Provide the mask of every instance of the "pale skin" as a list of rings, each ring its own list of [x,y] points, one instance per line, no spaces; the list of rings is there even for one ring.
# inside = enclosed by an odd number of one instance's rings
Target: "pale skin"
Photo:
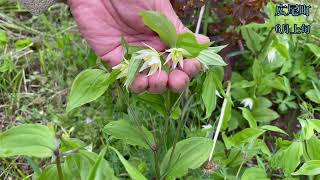
[[[123,51],[120,41],[123,36],[129,44],[141,46],[145,43],[159,51],[163,51],[168,48],[161,41],[158,36],[144,25],[142,19],[139,15],[139,12],[146,10],[158,11],[167,16],[170,21],[174,24],[178,33],[189,31],[182,23],[174,11],[169,0],[67,0],[69,5],[77,23],[81,33],[98,55],[112,67],[118,64],[122,61]],[[157,94],[163,93],[165,90],[169,89],[175,92],[181,92],[186,89],[191,78],[196,75],[201,71],[201,64],[196,60],[184,60],[184,66],[172,71],[168,73],[164,71],[152,75],[147,77],[145,74],[139,74],[136,79],[129,88],[134,92],[139,93],[146,91]],[[206,36],[197,35],[198,43],[207,43],[209,40]]]

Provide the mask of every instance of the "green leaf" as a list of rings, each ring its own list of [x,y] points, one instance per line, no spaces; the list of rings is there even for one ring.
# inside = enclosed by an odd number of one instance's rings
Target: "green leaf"
[[[161,164],[161,172],[162,176],[166,175],[166,179],[173,179],[181,177],[188,173],[188,169],[195,169],[199,167],[208,159],[213,143],[211,139],[200,137],[194,137],[184,140],[177,143],[170,165],[169,166],[169,161],[172,150],[172,148],[167,152]]]
[[[137,98],[145,103],[149,104],[151,108],[152,108],[163,115],[167,114],[166,113],[166,111],[163,101],[164,103],[164,99],[163,96],[159,95],[145,93],[137,95]]]
[[[191,56],[188,58],[194,58],[198,56],[200,52],[208,48],[209,47],[209,43],[204,44],[200,44],[198,43],[196,38],[194,34],[192,33],[186,32],[178,35],[178,37],[176,47],[184,49],[189,52]]]
[[[227,65],[224,61],[221,56],[214,52],[214,50],[207,49],[202,51],[201,51],[199,55],[195,58],[197,59],[201,62],[204,67],[207,68],[210,66],[225,66]]]
[[[51,157],[56,147],[56,143],[55,135],[53,131],[47,127],[39,124],[24,124],[10,129],[0,134],[0,157],[23,156],[31,156],[40,158]]]
[[[143,62],[142,60],[132,60],[134,59],[130,60],[128,71],[128,75],[124,85],[125,85],[127,89],[128,89],[128,88],[132,83],[135,79],[137,74],[139,71],[140,67]]]
[[[209,118],[216,107],[216,100],[217,102],[216,93],[216,85],[214,81],[215,75],[216,74],[212,71],[208,71],[207,75],[204,82],[203,81],[202,94],[202,99],[206,108],[206,115],[204,119],[205,119]]]
[[[0,31],[0,45],[5,45],[7,42],[7,36],[5,31],[1,30]]]
[[[266,180],[270,179],[268,178],[266,173],[264,169],[257,167],[251,167],[253,168],[246,169],[241,178],[241,180],[254,180],[252,179],[261,180]]]
[[[127,143],[132,145],[136,145],[149,149],[149,146],[144,137],[145,135],[147,139],[152,145],[155,144],[154,139],[152,133],[142,126],[143,131],[142,131],[128,120],[117,120],[119,121],[115,121],[111,122],[104,127],[104,132],[114,137],[114,138],[123,140]]]
[[[257,138],[265,132],[266,131],[256,128],[247,128],[237,133],[231,137],[229,138],[233,143],[236,146],[241,145],[241,144],[249,142]]]
[[[220,51],[228,46],[229,45],[221,45],[223,46],[209,47],[208,50],[210,50],[212,52],[216,53],[220,52]]]
[[[261,43],[263,40],[263,38],[257,33],[252,29],[244,26],[241,29],[241,33],[243,38],[245,39],[247,47],[253,52],[256,53],[261,49]]]
[[[139,14],[143,17],[144,24],[147,26],[159,35],[160,39],[168,46],[170,47],[174,47],[176,46],[177,38],[178,40],[176,29],[175,27],[169,20],[166,16],[158,12],[150,11],[144,11]]]
[[[283,153],[281,159],[280,165],[283,170],[285,175],[288,177],[297,167],[300,163],[300,157],[302,156],[303,152],[303,146],[302,142],[293,142]]]
[[[114,151],[115,151],[120,160],[129,174],[132,179],[135,180],[147,180],[140,172],[125,159],[121,154],[121,153],[114,148],[113,147],[109,147]]]
[[[312,124],[313,128],[318,132],[320,133],[320,120],[316,119],[308,119],[307,121]]]
[[[320,140],[315,136],[311,137],[310,139],[306,140],[306,143],[304,147],[304,156],[306,160],[320,160],[320,152],[319,154]]]
[[[309,161],[303,164],[303,166],[297,171],[291,174],[294,175],[304,175],[311,176],[320,175],[320,160],[313,160]]]
[[[279,117],[278,113],[272,110],[273,109],[263,108],[254,108],[252,112],[252,114],[255,118],[257,121],[258,122],[269,122],[274,120],[278,118]]]
[[[109,79],[108,79],[110,75],[102,70],[96,69],[89,69],[82,72],[77,76],[72,85],[70,94],[68,98],[67,108],[67,112],[69,112],[76,108],[81,106],[87,103],[91,102],[95,100],[104,94],[110,84]]]
[[[248,121],[250,128],[255,128],[257,127],[257,123],[251,112],[246,108],[240,108],[242,111],[242,116]]]
[[[319,58],[320,58],[320,50],[319,46],[317,46],[314,44],[308,44],[310,43],[306,44],[313,53]]]
[[[265,126],[261,126],[260,128],[265,130],[281,133],[287,135],[288,135],[286,132],[279,128],[275,126],[267,125],[263,125]]]
[[[110,179],[109,175],[104,174],[104,173],[107,169],[104,168],[105,162],[104,163],[104,158],[107,148],[103,148],[95,162],[93,166],[90,170],[90,171],[89,175],[88,180],[99,180]],[[110,167],[109,168],[110,170]]]
[[[308,91],[304,94],[308,97],[306,98],[308,98],[312,101],[318,104],[320,104],[320,99],[317,95],[317,91],[314,89],[312,89]]]
[[[282,77],[277,77],[276,79],[272,79],[270,82],[270,86],[276,89],[281,90],[285,92],[289,95],[291,94],[291,89],[289,80],[284,76]]]
[[[34,179],[39,180],[60,180],[58,174],[57,168],[55,164],[51,164],[53,165],[50,165],[43,170],[39,177],[35,177]],[[63,169],[62,170],[62,174],[63,172],[64,179],[68,180],[74,178]]]
[[[91,172],[95,169],[95,175],[96,179],[108,179],[113,180],[118,179],[114,176],[114,172],[113,170],[105,159],[101,159],[99,160],[99,156],[95,153],[83,150],[80,150],[80,152],[76,154],[74,154],[67,156],[64,165],[65,163],[65,170],[69,172],[74,178],[79,179],[89,179],[90,173]],[[94,168],[95,164],[99,161],[100,163],[98,168]]]

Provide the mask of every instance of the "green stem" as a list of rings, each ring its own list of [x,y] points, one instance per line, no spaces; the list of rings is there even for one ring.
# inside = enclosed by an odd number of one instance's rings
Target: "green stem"
[[[59,180],[64,180],[62,169],[61,165],[60,152],[58,148],[56,151],[55,149],[54,155],[55,153],[56,160],[56,164],[58,175]]]
[[[167,167],[167,171],[169,167],[170,168],[173,156],[175,151],[176,145],[181,134],[181,132],[182,128],[185,123],[187,118],[186,119],[184,115],[188,108],[187,108],[191,102],[193,98],[193,96],[191,96],[184,108],[183,111],[182,115],[180,119],[180,121],[178,121],[178,125],[176,134],[175,135],[173,144],[172,149],[168,163]]]
[[[156,180],[160,180],[161,179],[160,170],[160,164],[159,155],[159,151],[157,150],[155,151],[153,151],[155,163],[155,168],[156,176]]]

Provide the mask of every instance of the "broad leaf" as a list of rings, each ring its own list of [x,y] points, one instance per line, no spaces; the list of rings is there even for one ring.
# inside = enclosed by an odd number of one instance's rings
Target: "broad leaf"
[[[32,156],[40,158],[48,157],[52,156],[53,152],[56,148],[56,141],[54,132],[52,130],[45,126],[37,124],[24,124],[10,129],[0,134],[0,157],[23,156]]]
[[[121,153],[114,148],[113,147],[109,147],[115,152],[116,152],[117,155],[121,162],[124,166],[130,176],[133,180],[147,180],[140,172],[125,159],[121,154]]]
[[[88,180],[100,180],[111,179],[115,179],[115,177],[113,175],[113,171],[106,162],[104,158],[107,148],[104,148],[100,153],[90,171],[89,175]]]
[[[319,46],[318,46],[314,44],[308,44],[310,43],[306,44],[313,53],[319,58],[320,58],[320,50]]]
[[[305,94],[310,100],[318,104],[320,104],[320,97],[318,97],[317,92],[315,89],[310,89],[312,90],[308,90]]]
[[[186,50],[191,55],[190,58],[194,58],[198,56],[200,52],[208,48],[209,46],[209,44],[200,44],[198,43],[196,38],[194,34],[187,32],[178,35],[178,38],[176,46],[177,48],[181,48]]]
[[[255,118],[257,121],[258,122],[269,122],[274,120],[278,118],[279,116],[277,112],[271,109],[265,108],[254,108],[252,112],[252,114]]]
[[[250,128],[255,128],[257,127],[257,123],[251,112],[246,108],[240,108],[242,111],[242,116],[248,121]]]
[[[166,175],[166,179],[172,180],[176,178],[182,177],[184,175],[188,173],[188,169],[195,169],[201,166],[208,158],[213,144],[212,140],[206,138],[198,137],[195,137],[184,140],[177,143],[174,153],[172,157],[170,165],[169,164],[170,157],[172,150],[172,148],[167,152],[161,164],[161,172],[162,176]]]
[[[255,180],[253,179],[260,180],[266,180],[270,179],[268,178],[266,173],[264,169],[256,167],[251,167],[253,168],[246,169],[241,178],[241,180]]]
[[[236,147],[237,146],[241,144],[249,142],[257,138],[265,132],[266,131],[256,128],[247,128],[237,133],[231,137],[229,138],[233,143]]]
[[[144,24],[157,33],[162,41],[167,45],[170,47],[174,47],[176,46],[177,38],[177,34],[175,26],[167,19],[167,17],[162,14],[158,12],[150,11],[144,11],[139,14],[143,17]]]
[[[149,104],[151,108],[152,108],[163,115],[167,114],[166,113],[166,110],[164,104],[164,100],[163,96],[145,93],[137,95],[137,98],[145,103]]]
[[[108,134],[117,139],[119,139],[123,140],[127,143],[133,145],[137,145],[143,147],[147,149],[149,148],[149,146],[146,140],[153,145],[154,143],[154,139],[152,133],[145,128],[146,127],[141,127],[143,131],[138,127],[137,128],[134,124],[127,120],[118,120],[120,121],[115,121],[111,122],[105,126],[104,131]]]
[[[311,176],[320,175],[320,160],[313,160],[309,161],[303,164],[303,166],[297,171],[291,174],[294,175],[304,175]]]
[[[105,159],[101,159],[98,155],[92,152],[81,150],[79,151],[81,152],[67,156],[64,165],[65,163],[65,170],[69,172],[74,178],[84,180],[88,180],[90,175],[90,174],[94,174],[96,180],[101,179],[101,180],[106,179],[114,180],[117,179],[114,175],[113,169],[111,168],[109,164]],[[95,167],[95,166],[99,161],[99,166]]]
[[[288,176],[295,170],[300,163],[300,157],[302,156],[303,150],[303,146],[302,142],[293,142],[283,153],[281,158],[280,165],[283,170],[285,175]]]
[[[87,103],[91,102],[95,100],[104,94],[110,84],[109,79],[109,74],[103,71],[104,70],[94,69],[89,69],[82,72],[77,76],[72,85],[70,94],[68,98],[67,111],[68,112]]]
[[[214,80],[215,72],[211,71],[210,70],[207,74],[205,81],[203,82],[202,93],[202,99],[204,103],[206,110],[206,114],[205,119],[209,118],[216,107],[216,100],[217,102],[216,93],[216,85]]]
[[[304,152],[304,158],[307,160],[320,160],[320,152],[319,154],[320,140],[315,136],[311,137],[310,139],[306,140],[306,142],[305,144],[303,154]]]
[[[219,54],[215,53],[215,50],[206,49],[206,50],[201,51],[199,55],[195,58],[198,59],[200,61],[205,68],[209,68],[209,66],[225,66],[227,65],[224,61],[223,59]]]
[[[265,126],[260,127],[261,129],[275,132],[281,133],[287,135],[288,135],[286,132],[279,128],[275,126],[267,125],[263,125]]]

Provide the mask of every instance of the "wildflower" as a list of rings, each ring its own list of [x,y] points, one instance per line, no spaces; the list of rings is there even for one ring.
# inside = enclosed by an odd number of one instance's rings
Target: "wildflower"
[[[273,48],[272,48],[268,51],[267,58],[269,62],[270,63],[274,62],[275,58],[276,60],[277,53],[275,49]]]
[[[246,98],[242,100],[241,104],[245,105],[244,106],[244,107],[248,107],[250,109],[254,108],[253,107],[253,99],[251,98]]]
[[[202,168],[203,172],[207,174],[211,174],[217,171],[219,167],[218,164],[214,163],[216,162],[210,161],[206,161],[202,166]]]
[[[115,70],[119,69],[120,71],[120,73],[117,77],[117,79],[120,79],[124,77],[127,77],[129,70],[129,63],[127,59],[123,58],[124,60],[119,64],[113,67],[112,69]]]
[[[168,63],[171,59],[173,64],[172,65],[173,69],[175,69],[175,67],[176,69],[178,62],[183,69],[183,64],[184,56],[186,56],[190,55],[185,49],[179,48],[172,48],[168,50],[165,51],[168,52],[169,52],[169,54],[167,58],[165,63]]]
[[[140,72],[144,71],[145,69],[150,68],[148,75],[149,76],[153,74],[159,70],[160,73],[161,69],[161,58],[160,60],[161,55],[155,49],[150,46],[146,45],[150,49],[139,50],[141,51],[136,52],[137,55],[133,57],[133,60],[144,60],[144,62],[142,66],[139,71]]]

